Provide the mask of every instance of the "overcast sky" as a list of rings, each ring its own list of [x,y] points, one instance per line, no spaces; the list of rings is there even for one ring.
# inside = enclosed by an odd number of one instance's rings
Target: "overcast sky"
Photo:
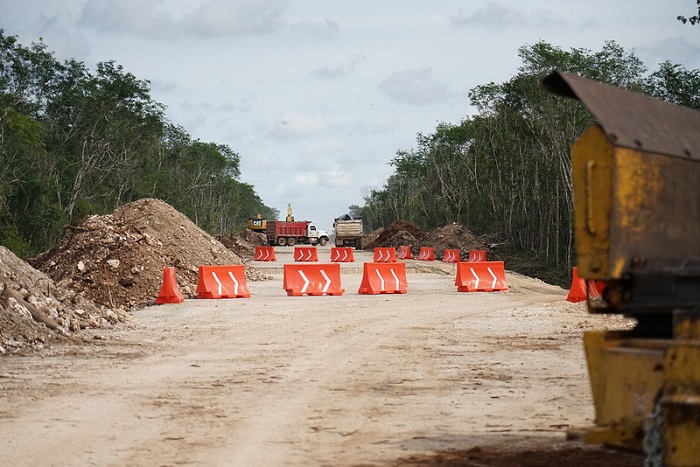
[[[362,205],[368,190],[381,188],[392,171],[388,163],[397,151],[414,149],[417,133],[431,134],[440,122],[457,123],[474,113],[466,95],[472,87],[490,82],[503,83],[518,72],[517,48],[543,40],[564,49],[583,48],[598,52],[607,40],[613,40],[626,49],[634,49],[650,70],[666,59],[690,69],[700,69],[700,26],[683,25],[674,18],[697,11],[695,0],[523,0],[519,1],[395,0],[21,0],[0,0],[0,28],[26,46],[41,36],[60,61],[74,57],[94,70],[96,62],[113,60],[139,79],[151,81],[152,98],[166,106],[169,120],[184,127],[193,139],[228,145],[241,156],[242,181],[251,184],[267,206],[277,208],[283,217],[290,202],[297,220],[310,219],[329,231],[334,218],[347,212],[350,204]]]

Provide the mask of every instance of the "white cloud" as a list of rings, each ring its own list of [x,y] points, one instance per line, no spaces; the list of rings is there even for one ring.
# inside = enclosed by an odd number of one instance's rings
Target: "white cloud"
[[[433,76],[431,67],[415,70],[406,70],[395,72],[379,84],[379,88],[392,99],[399,102],[422,105],[447,99],[450,95],[449,87],[446,83],[438,81]]]
[[[317,134],[325,130],[329,127],[329,123],[320,115],[309,114],[304,112],[288,112],[279,118],[276,122],[269,136],[274,139],[283,139],[305,137]]]
[[[330,66],[324,66],[313,70],[309,73],[313,76],[323,79],[331,80],[349,75],[355,71],[359,64],[366,60],[363,55],[354,56],[347,64],[332,67]]]
[[[306,190],[310,187],[317,186],[319,183],[320,177],[317,173],[313,172],[302,172],[294,175],[293,180],[300,185],[304,187],[304,190]]]
[[[188,35],[201,38],[218,37],[237,37],[275,32],[280,29],[280,16],[287,8],[287,0],[207,0],[176,19],[166,8],[163,0],[154,0],[146,2],[142,0],[88,0],[83,7],[80,24],[86,28],[120,34],[133,34],[144,37],[157,38],[173,38]]]
[[[310,19],[305,19],[297,21],[291,21],[288,27],[291,31],[305,33],[314,36],[327,38],[337,36],[339,33],[340,28],[338,23],[328,18],[314,18]]]
[[[530,8],[526,10],[518,9],[507,6],[494,2],[490,2],[482,6],[477,8],[468,14],[461,10],[456,14],[449,16],[451,25],[456,28],[471,27],[476,27],[496,29],[504,29],[508,27],[515,26],[522,28],[527,28],[536,27],[544,24],[555,25],[560,21],[554,21],[547,10],[536,8]]]
[[[283,0],[209,0],[192,12],[183,22],[182,26],[184,30],[193,35],[200,37],[235,37],[271,33],[276,32],[280,27],[280,15],[288,8],[287,1]]]
[[[147,37],[166,37],[175,30],[175,22],[173,18],[168,12],[161,8],[163,2],[158,0],[147,2],[136,0],[121,0],[116,2],[109,0],[88,0],[83,7],[80,23],[84,27],[98,31],[122,34],[135,34]]]

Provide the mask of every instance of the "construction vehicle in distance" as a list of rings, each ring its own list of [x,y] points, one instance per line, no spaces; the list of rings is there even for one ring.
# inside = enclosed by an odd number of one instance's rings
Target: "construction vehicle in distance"
[[[588,298],[588,310],[593,313],[621,314],[636,319],[635,327],[629,330],[585,331],[584,342],[595,409],[596,429],[570,430],[570,434],[590,442],[619,446],[644,451],[646,466],[700,466],[700,112],[569,74],[554,72],[544,79],[543,86],[553,93],[579,99],[591,112],[599,123],[590,127],[574,144],[571,151],[574,195],[574,221],[578,274],[589,281],[602,281],[605,285],[602,301]]]
[[[364,237],[362,218],[353,218],[350,214],[346,214],[335,219],[333,225],[335,232],[335,245],[338,247],[352,247],[358,250],[362,249],[362,241]]]
[[[264,233],[267,229],[267,219],[263,218],[261,214],[257,214],[256,217],[252,217],[248,219],[247,225],[247,229],[251,230],[251,231]]]
[[[326,231],[318,229],[314,223],[308,220],[302,221],[295,221],[290,203],[287,209],[286,221],[266,221],[266,236],[269,245],[287,246],[293,246],[297,244],[305,244],[325,246],[329,242],[329,237]]]

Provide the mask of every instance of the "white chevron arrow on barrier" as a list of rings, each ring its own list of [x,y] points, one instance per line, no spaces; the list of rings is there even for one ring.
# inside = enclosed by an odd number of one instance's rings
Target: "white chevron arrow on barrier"
[[[377,269],[375,269],[375,271],[379,278],[381,282],[381,291],[384,291],[385,289],[385,282],[379,270]]]
[[[480,280],[479,276],[476,273],[473,268],[470,268],[470,270],[476,281],[475,285],[475,289],[478,289],[479,284]]]
[[[227,272],[234,283],[234,295],[238,295],[239,282],[237,281],[232,272],[232,271]]]
[[[491,275],[493,279],[492,285],[491,288],[494,289],[495,289],[496,284],[497,280],[497,276],[493,273],[490,267],[487,268],[488,271]]]
[[[212,275],[218,285],[218,295],[221,295],[222,293],[222,283],[217,276],[215,272],[212,271]]]
[[[320,270],[321,275],[323,276],[326,281],[326,283],[323,288],[321,292],[326,293],[332,281],[331,280],[328,276],[324,270]]]
[[[305,293],[310,283],[310,282],[302,270],[300,270],[298,271],[304,281],[304,285],[301,290],[301,293]]]

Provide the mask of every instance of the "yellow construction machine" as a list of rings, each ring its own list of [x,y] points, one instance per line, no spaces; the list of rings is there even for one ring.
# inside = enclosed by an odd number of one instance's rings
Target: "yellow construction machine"
[[[257,214],[256,217],[252,217],[248,219],[247,225],[247,229],[257,232],[262,232],[262,233],[266,232],[267,228],[267,219],[263,218],[261,214]]]
[[[700,112],[566,73],[554,72],[544,79],[543,86],[553,93],[580,100],[598,120],[573,145],[571,154],[574,190],[575,232],[578,273],[582,278],[606,283],[602,302],[588,299],[589,312],[622,314],[637,321],[632,330],[588,331],[583,336],[595,409],[595,428],[569,432],[588,441],[643,450],[647,466],[700,466]]]

